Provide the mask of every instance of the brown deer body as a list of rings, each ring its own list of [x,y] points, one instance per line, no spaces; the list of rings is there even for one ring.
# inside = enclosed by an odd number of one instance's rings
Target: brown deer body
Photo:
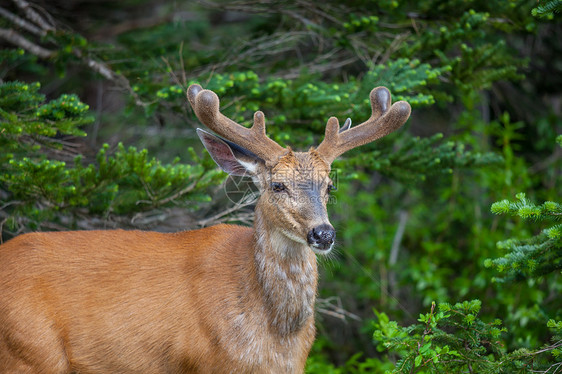
[[[226,171],[234,175],[250,174],[262,193],[256,205],[254,228],[226,225],[173,234],[135,231],[89,231],[25,234],[0,246],[0,373],[302,373],[315,334],[314,307],[317,283],[316,254],[328,253],[334,244],[335,232],[328,220],[326,205],[331,187],[329,175],[331,161],[347,150],[385,135],[402,125],[409,116],[409,106],[403,101],[390,106],[390,94],[382,87],[371,92],[373,116],[365,123],[350,129],[348,121],[341,129],[334,117],[328,122],[325,140],[318,148],[302,153],[283,148],[265,136],[264,114],[256,112],[252,129],[245,128],[220,115],[218,97],[194,84],[188,91],[188,97],[199,119],[225,139],[198,130],[201,139],[217,163]]]

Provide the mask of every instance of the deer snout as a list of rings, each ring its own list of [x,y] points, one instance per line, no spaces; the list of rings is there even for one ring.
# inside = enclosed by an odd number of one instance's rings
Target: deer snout
[[[308,232],[307,239],[308,244],[314,249],[312,250],[317,250],[321,253],[326,253],[330,251],[335,241],[336,234],[335,230],[331,225],[327,224],[322,224],[315,227]]]

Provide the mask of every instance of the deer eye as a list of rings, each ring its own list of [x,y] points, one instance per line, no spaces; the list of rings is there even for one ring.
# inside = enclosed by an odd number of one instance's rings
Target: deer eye
[[[272,190],[277,193],[286,191],[287,189],[284,183],[280,182],[272,182],[271,185]]]

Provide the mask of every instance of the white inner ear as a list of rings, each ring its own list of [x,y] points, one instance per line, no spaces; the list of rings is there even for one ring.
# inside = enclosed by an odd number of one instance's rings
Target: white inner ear
[[[257,174],[258,164],[258,162],[249,162],[243,161],[237,158],[236,159],[240,165],[246,169],[247,173],[252,179],[253,183],[260,189],[262,189],[261,183],[259,178]]]
[[[256,173],[257,169],[257,163],[251,162],[247,162],[243,161],[238,158],[236,158],[239,164],[243,166],[247,171],[247,172],[253,176]]]

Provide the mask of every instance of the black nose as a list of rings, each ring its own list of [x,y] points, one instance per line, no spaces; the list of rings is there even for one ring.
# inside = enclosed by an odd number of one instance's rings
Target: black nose
[[[316,227],[309,231],[307,238],[308,244],[318,249],[325,250],[329,249],[333,245],[335,238],[336,234],[334,229],[331,225],[327,224],[323,224]]]

